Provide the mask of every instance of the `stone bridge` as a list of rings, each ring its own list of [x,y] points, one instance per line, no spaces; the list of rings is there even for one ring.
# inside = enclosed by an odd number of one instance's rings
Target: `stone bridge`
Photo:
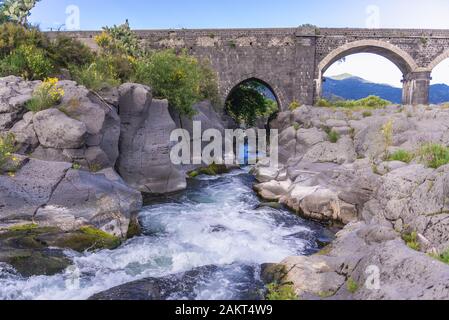
[[[323,74],[334,62],[349,55],[362,52],[381,55],[391,61],[403,72],[403,104],[427,104],[429,97],[429,87],[432,71],[440,62],[449,57],[449,30],[393,29],[308,28],[254,29],[168,30],[152,30],[136,31],[143,46],[155,49],[170,48],[180,49],[185,48],[192,54],[201,59],[208,59],[218,75],[221,98],[225,101],[231,90],[244,81],[251,79],[256,79],[269,86],[275,94],[281,109],[285,110],[294,101],[311,105],[320,97]],[[95,48],[94,36],[99,32],[82,31],[67,33]]]

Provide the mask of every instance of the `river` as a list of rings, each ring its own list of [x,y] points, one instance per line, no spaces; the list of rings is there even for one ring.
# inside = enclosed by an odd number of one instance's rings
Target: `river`
[[[213,299],[234,300],[254,298],[257,291],[264,288],[259,276],[260,264],[270,262],[279,262],[288,256],[297,255],[309,255],[320,249],[320,243],[331,241],[332,234],[320,224],[303,219],[283,208],[272,208],[263,204],[252,189],[254,178],[248,173],[249,167],[220,176],[214,177],[201,176],[189,181],[188,189],[180,193],[171,196],[147,199],[146,204],[140,215],[140,220],[144,234],[127,241],[115,250],[104,250],[93,253],[80,254],[69,251],[65,253],[73,258],[74,265],[64,273],[52,276],[39,276],[24,278],[17,275],[5,265],[0,265],[0,299],[86,299],[94,294],[125,283],[148,277],[161,277],[177,273],[185,272],[198,267],[212,265],[216,266],[213,270],[201,275],[201,279],[187,292],[176,292],[169,298],[176,299]]]

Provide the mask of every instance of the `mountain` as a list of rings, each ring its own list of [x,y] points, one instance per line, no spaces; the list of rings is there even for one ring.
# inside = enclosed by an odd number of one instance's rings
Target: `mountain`
[[[326,98],[331,98],[336,96],[341,98],[355,100],[363,98],[370,95],[375,95],[394,103],[401,103],[402,97],[402,88],[393,87],[392,85],[373,83],[364,79],[348,74],[343,74],[337,76],[327,77],[323,85],[323,96]],[[437,104],[449,101],[449,86],[444,84],[435,84],[430,87],[430,103]]]

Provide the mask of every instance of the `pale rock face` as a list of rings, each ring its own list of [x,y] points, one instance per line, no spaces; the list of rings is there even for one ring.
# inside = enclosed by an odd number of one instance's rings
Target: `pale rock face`
[[[108,233],[123,238],[127,237],[126,236],[131,216],[139,211],[142,205],[142,198],[140,193],[132,189],[121,182],[116,180],[110,180],[103,173],[93,174],[85,171],[69,170],[62,181],[58,184],[49,201],[36,212],[35,221],[42,225],[46,225],[57,226],[63,230],[75,230],[84,225],[92,225]]]
[[[183,190],[186,186],[186,179],[183,173],[170,162],[170,135],[176,126],[169,113],[167,100],[153,100],[150,88],[136,84],[124,84],[119,89],[120,99],[119,103],[120,107],[121,126],[120,147],[121,152],[118,163],[118,169],[120,174],[129,185],[143,192],[159,194]]]
[[[287,191],[279,187],[280,179],[261,183],[254,188],[261,194],[283,203],[303,216],[326,221],[337,221],[346,225],[331,245],[319,254],[309,257],[289,257],[282,262],[288,272],[285,281],[292,282],[297,293],[303,299],[326,298],[331,299],[449,299],[449,291],[446,286],[449,276],[449,266],[431,257],[428,253],[439,254],[449,249],[449,164],[436,169],[427,168],[418,155],[411,162],[387,161],[388,156],[399,150],[405,150],[414,155],[425,143],[436,143],[449,147],[449,110],[436,106],[430,109],[425,106],[388,107],[380,110],[372,110],[372,115],[366,118],[359,112],[345,113],[323,108],[303,106],[294,111],[281,113],[272,123],[285,131],[284,139],[280,140],[280,149],[285,151],[283,167],[279,169],[285,171],[292,184]],[[401,234],[416,232],[421,253],[410,249],[401,238]],[[334,144],[330,143],[324,130],[328,128],[340,133],[340,139]],[[295,141],[289,138],[293,121],[300,125]],[[357,286],[355,292],[349,292],[347,283],[350,278]],[[373,284],[379,284],[378,288],[372,289]],[[374,282],[372,276],[380,275]]]
[[[35,114],[33,119],[34,129],[41,145],[48,148],[61,149],[74,149],[82,147],[84,145],[87,131],[86,125],[84,123],[69,117],[57,109],[46,109],[48,110],[41,111]]]
[[[59,104],[49,109],[34,114],[26,109],[26,102],[31,99],[34,89],[41,83],[40,81],[30,82],[14,77],[0,78],[0,131],[11,131],[15,136],[19,148],[18,152],[29,154],[38,159],[46,161],[60,161],[75,162],[81,164],[86,168],[92,165],[92,152],[89,148],[100,148],[104,155],[93,166],[102,168],[114,167],[118,156],[118,143],[120,132],[120,120],[114,106],[114,90],[104,99],[72,81],[59,81],[58,85],[64,89],[64,96]],[[85,151],[89,151],[85,156]]]

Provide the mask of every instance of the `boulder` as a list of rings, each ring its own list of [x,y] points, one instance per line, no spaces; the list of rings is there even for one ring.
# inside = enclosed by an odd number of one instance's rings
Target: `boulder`
[[[120,97],[119,106],[121,122],[120,148],[121,152],[118,162],[118,171],[125,181],[131,186],[143,192],[159,194],[178,191],[186,188],[186,177],[176,166],[171,163],[170,156],[171,143],[170,138],[171,132],[177,128],[169,113],[167,100],[152,100],[151,89],[145,86],[136,84],[124,84],[119,89]]]
[[[90,225],[102,230],[112,235],[125,239],[132,216],[138,212],[142,205],[142,197],[140,193],[130,188],[117,179],[109,180],[105,174],[101,173],[94,174],[89,172],[78,170],[69,170],[53,192],[49,200],[36,213],[34,220],[42,226],[56,226],[64,231],[75,230],[85,225]]]
[[[31,221],[38,209],[47,203],[50,199],[54,190],[65,176],[66,172],[71,168],[71,164],[62,162],[47,162],[34,159],[31,159],[13,176],[0,175],[0,221],[22,220]]]
[[[62,112],[56,109],[46,109],[48,110],[41,111],[35,114],[33,119],[34,129],[41,145],[44,147],[58,149],[74,149],[82,147],[84,145],[87,132],[87,127],[84,123],[69,117]]]
[[[19,152],[25,153],[29,151],[33,150],[39,145],[39,141],[34,130],[33,121],[33,112],[29,112],[23,115],[23,119],[19,121],[14,125],[10,131],[14,136],[19,148]]]

